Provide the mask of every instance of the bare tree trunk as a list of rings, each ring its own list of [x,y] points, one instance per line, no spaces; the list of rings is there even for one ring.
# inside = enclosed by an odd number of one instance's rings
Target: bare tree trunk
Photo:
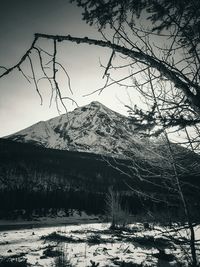
[[[194,228],[192,223],[189,209],[181,187],[179,176],[177,170],[176,161],[173,155],[173,151],[166,130],[164,130],[164,134],[166,139],[170,154],[171,160],[171,162],[175,176],[176,186],[177,184],[178,191],[183,207],[187,222],[190,232],[190,248],[192,259],[192,265],[193,267],[197,267],[197,259],[195,243],[195,235]],[[157,110],[160,117],[162,117],[161,110],[160,112],[159,106],[157,103],[157,101],[154,90],[151,76],[150,69],[148,69],[148,74],[150,82],[151,89],[154,101],[155,101]]]

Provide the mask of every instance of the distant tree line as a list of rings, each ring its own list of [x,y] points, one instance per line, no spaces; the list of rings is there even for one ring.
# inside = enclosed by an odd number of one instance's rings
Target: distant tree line
[[[133,171],[132,161],[128,161],[111,158],[104,159],[100,156],[87,153],[82,153],[54,150],[16,142],[0,139],[0,158],[1,162],[0,167],[0,208],[2,216],[9,213],[14,210],[24,209],[27,216],[37,210],[45,214],[48,210],[52,209],[55,213],[60,209],[66,210],[66,215],[70,209],[85,211],[90,214],[103,214],[106,210],[106,196],[110,186],[116,192],[118,192],[121,205],[123,209],[127,210],[132,214],[144,213],[147,209],[152,212],[156,212],[164,210],[175,214],[179,208],[179,204],[176,197],[164,188],[160,186],[163,181],[160,177],[160,183],[156,177],[159,173],[156,167],[154,172],[155,178],[150,178],[149,183],[141,181]],[[189,186],[185,186],[185,192],[192,202],[196,202],[196,210],[199,206],[200,200],[198,190],[189,190]],[[146,174],[146,172],[153,172],[153,167],[145,162],[146,169],[142,168],[144,163],[141,160],[137,162],[144,171],[141,176]],[[198,177],[186,175],[183,179],[191,181],[194,187],[199,185]],[[146,194],[140,195],[141,191],[146,192]],[[156,201],[161,199],[163,201]],[[135,192],[131,189],[134,188]]]

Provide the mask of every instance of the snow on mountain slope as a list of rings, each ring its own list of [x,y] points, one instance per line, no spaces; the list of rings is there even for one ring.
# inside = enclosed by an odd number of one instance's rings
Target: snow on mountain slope
[[[49,148],[64,150],[89,152],[101,154],[112,154],[125,156],[130,154],[130,151],[134,151],[138,147],[145,147],[144,140],[140,139],[136,131],[132,122],[126,117],[118,113],[111,110],[100,103],[95,101],[85,106],[77,108],[73,111],[51,119],[47,121],[41,121],[23,130],[9,136],[5,137],[11,140],[28,143],[34,143]]]

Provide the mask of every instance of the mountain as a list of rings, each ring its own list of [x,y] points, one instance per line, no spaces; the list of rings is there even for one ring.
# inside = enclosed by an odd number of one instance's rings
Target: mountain
[[[6,212],[24,208],[28,212],[32,209],[55,208],[78,209],[93,213],[104,212],[106,195],[110,187],[120,193],[121,204],[135,213],[142,211],[141,197],[142,203],[147,202],[148,207],[155,208],[154,200],[145,197],[149,195],[156,199],[166,199],[174,205],[177,201],[171,194],[171,188],[167,183],[174,183],[174,166],[171,162],[171,156],[166,142],[158,139],[145,138],[129,118],[113,111],[98,102],[93,102],[88,105],[78,108],[71,112],[46,121],[40,122],[0,140],[0,200],[0,216],[4,217]],[[200,207],[200,201],[198,192],[200,184],[199,176],[200,170],[200,161],[199,156],[189,150],[171,142],[171,149],[176,164],[176,168],[184,191],[187,195],[190,203],[198,203]],[[162,210],[167,207],[158,203],[158,208]],[[145,192],[142,196],[138,192]]]
[[[3,138],[13,141],[31,144],[48,148],[61,150],[92,153],[104,156],[113,156],[118,158],[133,159],[145,162],[148,165],[152,165],[157,168],[168,168],[169,162],[165,159],[170,158],[168,146],[163,139],[159,139],[145,138],[137,128],[131,119],[112,110],[97,101],[95,101],[85,106],[77,108],[72,111],[46,121],[41,121],[25,129]],[[176,144],[171,143],[171,147],[176,155],[177,153],[179,163],[184,157],[184,161],[189,158],[194,157],[194,153]],[[195,159],[199,156],[195,155]]]
[[[140,139],[135,127],[129,118],[111,110],[99,102],[92,102],[88,105],[77,108],[73,111],[46,121],[41,121],[25,129],[6,137],[11,140],[26,143],[33,143],[48,148],[72,151],[89,152],[106,155],[104,154],[123,155],[129,155],[136,147],[144,145],[144,141]]]

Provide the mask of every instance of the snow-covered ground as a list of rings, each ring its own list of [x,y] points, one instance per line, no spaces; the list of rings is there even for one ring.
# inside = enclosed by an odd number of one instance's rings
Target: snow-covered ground
[[[189,251],[189,247],[185,246],[181,249],[180,245],[173,243],[169,237],[169,229],[157,226],[153,229],[145,229],[142,224],[138,224],[130,225],[128,231],[123,230],[113,231],[109,230],[109,224],[105,223],[90,223],[88,224],[70,225],[42,227],[38,228],[3,231],[0,232],[0,257],[26,258],[28,263],[32,266],[53,267],[75,266],[77,267],[98,266],[93,263],[99,263],[99,267],[112,266],[138,266],[136,265],[120,265],[123,261],[139,264],[143,263],[143,266],[177,266],[177,261],[187,263],[187,254]],[[159,251],[164,249],[168,260],[158,257]],[[182,235],[182,238],[187,238],[185,231],[178,231],[176,235]],[[200,231],[198,226],[196,230],[197,239],[200,239]],[[176,237],[174,233],[172,237]]]

